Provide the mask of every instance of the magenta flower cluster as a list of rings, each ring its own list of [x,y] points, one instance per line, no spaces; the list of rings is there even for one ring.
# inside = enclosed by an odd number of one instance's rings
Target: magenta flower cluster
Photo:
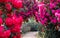
[[[51,23],[55,25],[59,25],[60,21],[60,0],[50,0],[49,3],[42,2],[38,5],[39,7],[39,14],[40,16],[38,20],[40,22],[44,25],[49,25],[47,24]]]

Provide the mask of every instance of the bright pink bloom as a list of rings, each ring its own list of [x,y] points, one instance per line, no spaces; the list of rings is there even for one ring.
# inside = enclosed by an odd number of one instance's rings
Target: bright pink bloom
[[[20,32],[20,28],[17,24],[17,26],[13,27],[11,30],[12,33],[19,33]]]
[[[55,15],[57,18],[58,22],[60,22],[60,13],[55,13]]]
[[[0,35],[1,33],[0,37],[4,37],[4,27],[2,26],[0,26]]]
[[[12,3],[15,8],[21,8],[22,6],[22,1],[20,0],[12,0]]]
[[[4,27],[2,26],[0,26],[0,33],[4,31]]]
[[[6,18],[5,22],[8,27],[11,27],[13,25],[13,21],[12,18]]]
[[[12,19],[13,19],[13,24],[15,25],[19,25],[17,24],[21,25],[23,21],[23,18],[21,16],[18,18],[14,16]]]
[[[52,9],[56,7],[57,6],[53,3],[50,3],[50,9]]]
[[[46,16],[50,16],[50,14],[48,13],[46,13]]]
[[[10,30],[6,30],[5,32],[4,30],[4,35],[5,37],[9,37],[11,33]]]
[[[56,19],[52,19],[51,22],[55,24],[57,23],[57,20]]]
[[[55,16],[56,11],[54,10],[52,10],[52,14],[54,14]]]
[[[10,11],[12,10],[12,8],[11,4],[7,3],[8,4],[5,4],[7,10]]]

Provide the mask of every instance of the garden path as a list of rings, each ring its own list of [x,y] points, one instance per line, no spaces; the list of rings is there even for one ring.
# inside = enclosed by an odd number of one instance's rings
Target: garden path
[[[22,35],[22,38],[37,38],[37,33],[39,32],[29,32],[27,33]]]

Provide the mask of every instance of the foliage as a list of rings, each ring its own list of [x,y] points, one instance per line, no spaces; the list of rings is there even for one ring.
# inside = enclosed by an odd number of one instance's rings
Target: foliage
[[[22,33],[24,33],[28,32],[32,30],[32,28],[35,28],[33,30],[36,29],[34,30],[39,31],[40,28],[39,27],[41,26],[39,22],[38,24],[33,18],[31,18],[27,21],[29,22],[23,23],[22,28]]]

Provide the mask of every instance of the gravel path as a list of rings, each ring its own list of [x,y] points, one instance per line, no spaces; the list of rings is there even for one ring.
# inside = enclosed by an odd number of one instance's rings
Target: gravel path
[[[21,37],[24,38],[38,38],[36,36],[38,32],[29,32],[25,34]]]

